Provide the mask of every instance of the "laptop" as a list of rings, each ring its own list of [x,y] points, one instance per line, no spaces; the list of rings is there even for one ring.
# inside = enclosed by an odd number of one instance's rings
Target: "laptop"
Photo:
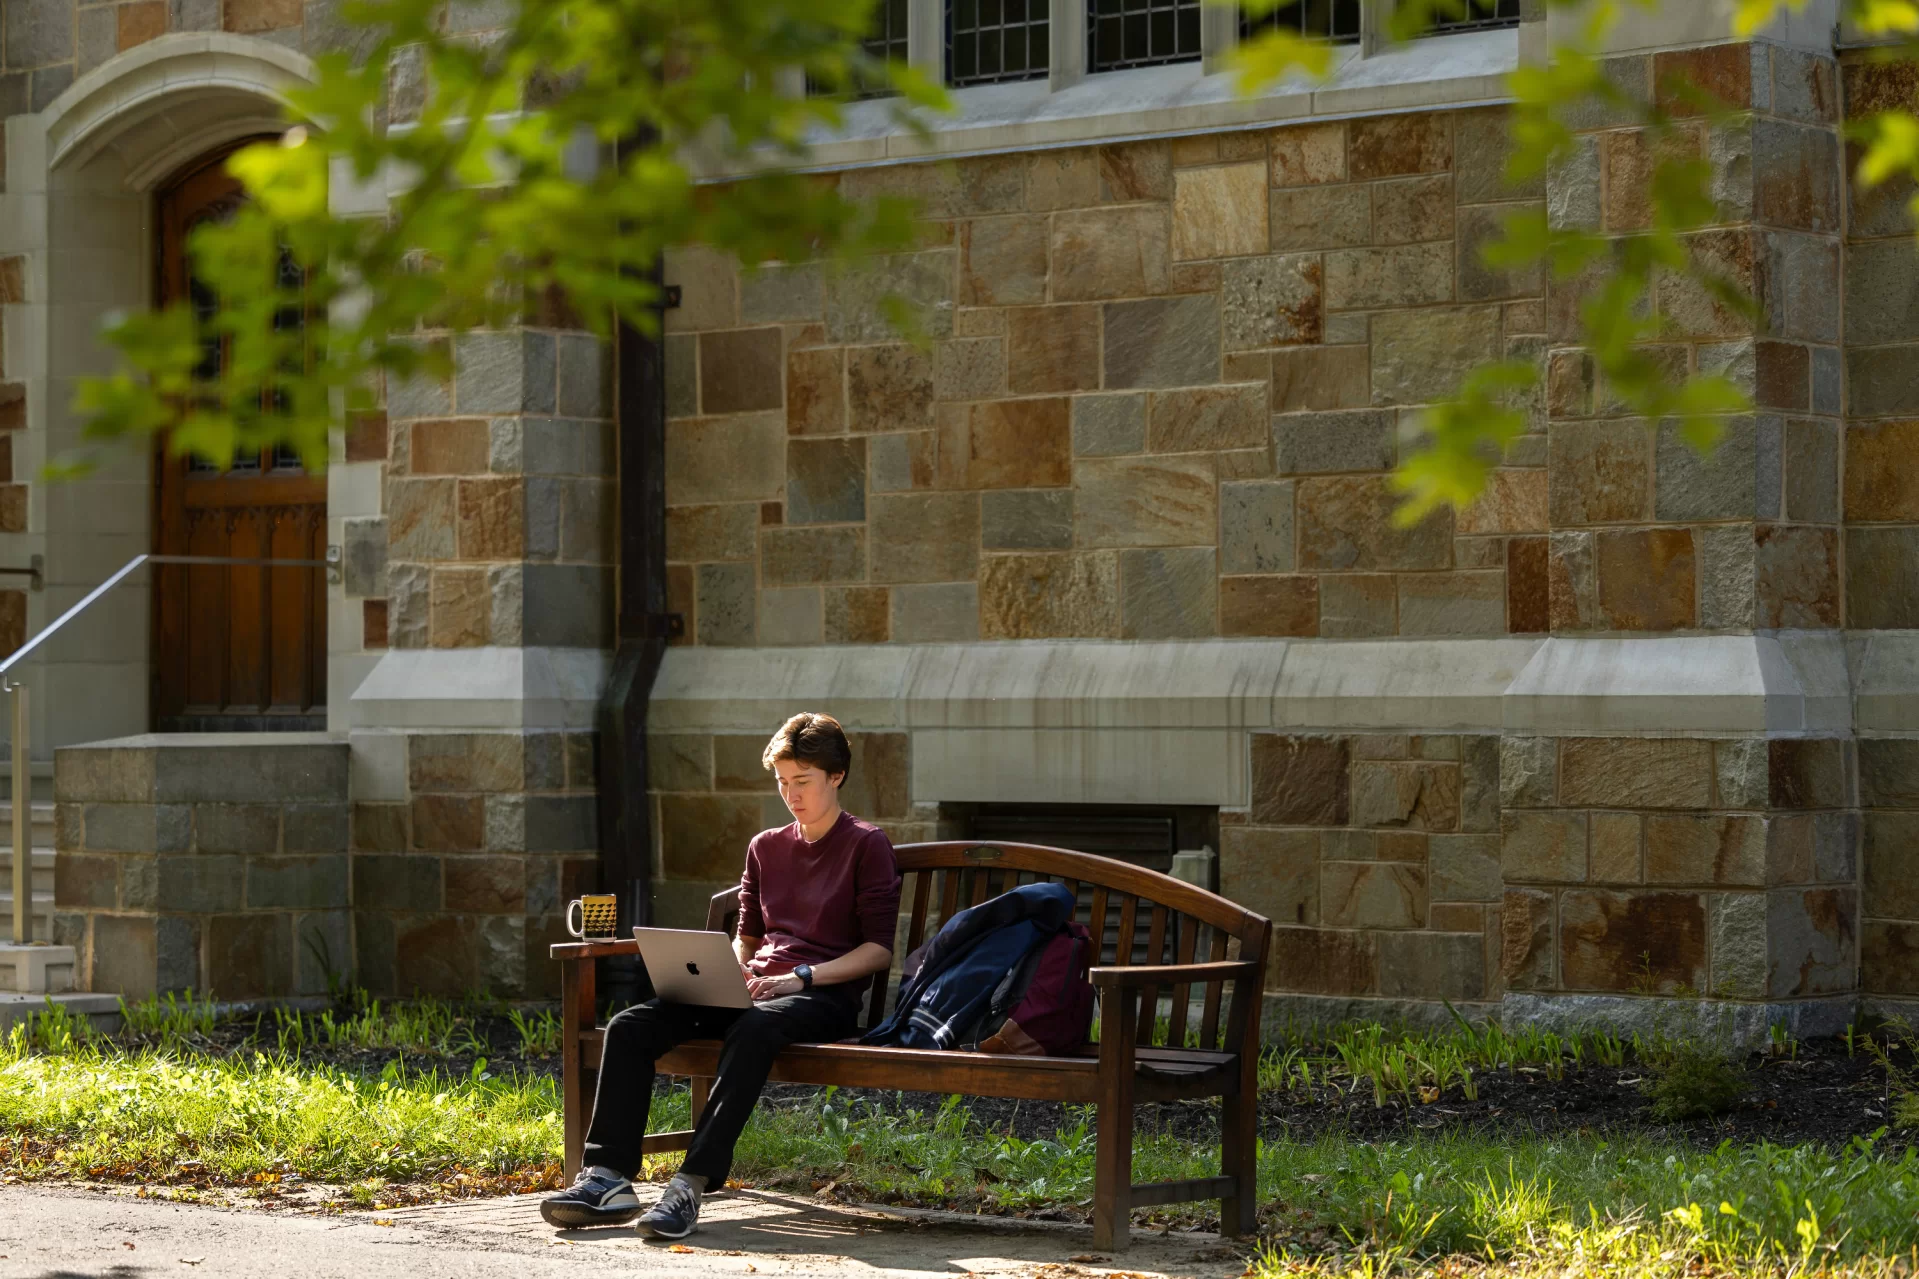
[[[713,931],[636,927],[632,929],[656,995],[665,1002],[733,1009],[749,1009],[754,1005],[727,935]]]

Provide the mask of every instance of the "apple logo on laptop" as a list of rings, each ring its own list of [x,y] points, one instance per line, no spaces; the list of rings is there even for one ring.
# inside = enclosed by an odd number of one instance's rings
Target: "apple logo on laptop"
[[[696,977],[700,975],[696,962],[686,962],[686,968],[689,973]]]

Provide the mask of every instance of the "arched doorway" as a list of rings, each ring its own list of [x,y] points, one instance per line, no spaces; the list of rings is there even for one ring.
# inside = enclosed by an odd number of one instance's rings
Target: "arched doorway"
[[[152,728],[165,732],[324,729],[326,718],[326,600],[324,575],[313,568],[157,566],[153,580]],[[271,448],[237,458],[226,471],[195,458],[169,456],[162,446],[155,458],[154,548],[162,555],[321,560],[326,546],[326,484],[324,475],[308,473],[295,453]],[[156,212],[159,302],[187,299],[198,309],[213,306],[212,293],[192,274],[186,239],[197,225],[230,217],[245,199],[242,187],[225,169],[229,147],[198,161],[159,189]],[[201,367],[209,378],[217,373],[228,352],[212,344]],[[278,322],[299,325],[304,318],[296,312]]]

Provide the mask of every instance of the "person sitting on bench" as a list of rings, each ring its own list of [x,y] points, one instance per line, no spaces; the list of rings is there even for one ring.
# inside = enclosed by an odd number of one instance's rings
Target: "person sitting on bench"
[[[648,1001],[620,1012],[608,1023],[581,1173],[571,1187],[542,1201],[542,1217],[557,1227],[621,1224],[638,1216],[640,1228],[657,1238],[680,1239],[694,1230],[703,1191],[724,1185],[738,1138],[765,1085],[777,1053],[789,1043],[826,1043],[853,1036],[866,979],[890,968],[902,884],[891,843],[880,829],[841,810],[838,797],[851,765],[851,750],[839,722],[824,714],[802,713],[789,719],[770,739],[762,758],[795,822],[757,835],[749,842],[740,887],[736,952],[755,1006],[741,1010]],[[631,1179],[639,1174],[658,1058],[683,1042],[704,1037],[724,1040],[711,1093],[681,1167],[654,1207],[641,1216]]]

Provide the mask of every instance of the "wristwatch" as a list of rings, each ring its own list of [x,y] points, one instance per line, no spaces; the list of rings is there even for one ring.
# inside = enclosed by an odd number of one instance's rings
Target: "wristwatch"
[[[813,968],[807,964],[802,964],[795,967],[792,971],[802,982],[802,990],[810,990],[813,984]]]

